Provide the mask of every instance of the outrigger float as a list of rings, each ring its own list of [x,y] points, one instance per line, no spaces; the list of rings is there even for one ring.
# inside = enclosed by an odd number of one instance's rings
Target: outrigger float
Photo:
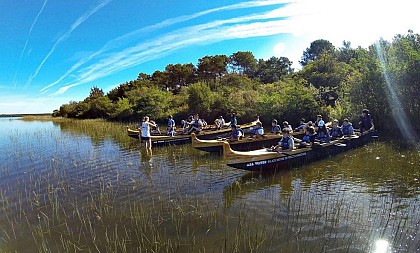
[[[156,135],[152,134],[151,139],[153,146],[174,145],[189,143],[193,140],[191,139],[191,135],[187,134],[183,134],[178,131],[174,136],[164,135]],[[209,140],[217,138],[225,138],[231,134],[231,129],[227,127],[217,130],[211,127],[204,129],[198,133],[194,134],[201,138],[199,139]],[[139,128],[138,130],[130,129],[127,125],[127,132],[128,136],[137,139],[139,139],[140,132]],[[251,127],[255,126],[258,121],[253,121],[253,122],[242,124],[241,127],[244,131],[249,132]]]
[[[262,149],[244,152],[242,151],[234,151],[228,142],[223,142],[223,151],[224,157],[228,166],[249,171],[264,171],[281,169],[304,164],[313,161],[328,157],[348,150],[354,148],[362,146],[372,140],[377,135],[377,131],[369,131],[371,132],[366,132],[362,135],[354,135],[349,137],[345,137],[328,143],[316,144],[312,147],[294,149],[293,151],[285,152],[278,152],[267,149]]]
[[[282,136],[281,134],[268,134],[263,136],[256,138],[243,137],[243,138],[236,141],[230,141],[229,144],[232,149],[238,151],[247,151],[259,149],[265,147],[270,147],[274,145],[277,145]],[[223,143],[227,140],[224,138],[213,140],[206,140],[200,139],[194,134],[192,134],[192,146],[197,149],[203,151],[223,154]],[[299,137],[304,134],[300,132],[293,132],[291,135],[294,137]]]

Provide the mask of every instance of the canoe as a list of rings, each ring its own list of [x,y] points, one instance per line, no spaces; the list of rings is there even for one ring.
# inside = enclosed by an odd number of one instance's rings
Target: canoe
[[[177,144],[191,143],[191,135],[176,133],[175,136],[163,135],[154,135],[153,133],[151,137],[152,145],[156,146],[172,144],[174,145]],[[218,130],[207,128],[209,129],[205,129],[195,135],[200,137],[200,139],[208,140],[218,138],[218,137],[223,138],[230,136],[231,128],[225,128]],[[127,135],[132,138],[139,139],[140,130],[130,129],[127,125]],[[241,124],[241,128],[249,132],[251,127],[255,126],[257,121],[252,122],[244,124]]]
[[[229,144],[232,149],[238,151],[248,151],[258,149],[265,147],[269,147],[277,145],[282,136],[281,134],[267,134],[262,137],[258,138],[253,138],[245,137],[237,141],[230,141]],[[205,140],[199,139],[196,135],[192,134],[192,146],[197,149],[202,151],[218,153],[223,154],[223,144],[226,140],[222,139],[210,140]],[[303,134],[299,132],[295,132],[291,135],[295,137],[302,136]]]
[[[281,169],[304,164],[346,151],[352,148],[359,147],[371,141],[376,135],[376,131],[369,131],[360,136],[356,135],[340,139],[327,143],[317,144],[312,147],[303,148],[299,148],[292,151],[279,153],[271,151],[267,149],[262,149],[244,152],[245,151],[233,151],[228,142],[223,142],[223,155],[228,166],[240,169],[252,171],[264,171]]]

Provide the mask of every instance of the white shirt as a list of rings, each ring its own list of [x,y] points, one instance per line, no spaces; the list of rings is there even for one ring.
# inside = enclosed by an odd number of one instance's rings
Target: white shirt
[[[149,122],[142,122],[141,129],[141,137],[151,137],[150,130]]]

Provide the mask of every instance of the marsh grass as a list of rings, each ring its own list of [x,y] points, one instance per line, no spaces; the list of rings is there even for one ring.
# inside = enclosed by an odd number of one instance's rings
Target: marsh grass
[[[52,133],[41,130],[32,132],[18,131],[13,133],[8,159],[0,168],[0,252],[328,252],[370,252],[376,239],[386,239],[393,245],[404,251],[416,250],[419,233],[419,217],[418,192],[410,188],[417,196],[410,195],[402,198],[394,195],[395,191],[380,193],[364,180],[352,184],[330,174],[337,169],[337,162],[325,162],[282,173],[269,175],[248,175],[241,178],[242,172],[229,169],[221,163],[219,158],[206,156],[187,145],[167,148],[156,148],[152,157],[144,156],[136,141],[126,136],[125,125],[98,120],[72,121],[53,122],[61,131]],[[353,177],[357,176],[358,164],[354,164]]]

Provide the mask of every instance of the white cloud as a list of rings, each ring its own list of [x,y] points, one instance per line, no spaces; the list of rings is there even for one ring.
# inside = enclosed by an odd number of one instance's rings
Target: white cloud
[[[53,98],[40,97],[34,98],[30,96],[22,95],[14,95],[3,98],[0,102],[0,114],[21,114],[44,113],[52,113],[54,109],[58,109],[63,103],[63,99]]]
[[[326,39],[333,43],[336,47],[341,47],[344,40],[351,42],[352,47],[362,46],[367,47],[372,44],[380,38],[390,40],[397,34],[405,34],[410,28],[416,32],[420,31],[420,24],[418,16],[418,11],[420,6],[420,2],[409,0],[392,1],[382,0],[315,0],[295,0],[294,3],[285,6],[283,10],[290,14],[287,25],[294,39],[287,43],[287,49],[284,54],[294,62],[294,67],[299,67],[298,62],[304,50],[309,46],[312,41],[319,39]]]
[[[69,74],[74,74],[75,79],[62,86],[54,95],[62,94],[72,87],[91,82],[120,71],[164,56],[176,50],[195,44],[205,45],[224,40],[281,34],[288,34],[295,37],[276,46],[276,56],[283,54],[294,62],[293,68],[299,67],[298,62],[304,50],[314,40],[323,38],[329,40],[337,47],[341,46],[343,40],[351,41],[353,46],[368,46],[381,37],[388,39],[398,33],[403,33],[410,29],[419,30],[420,22],[417,22],[416,4],[408,0],[402,0],[398,2],[373,0],[368,1],[356,0],[351,1],[339,0],[296,0],[291,4],[277,8],[271,11],[242,16],[200,24],[182,28],[147,41],[139,42],[134,35],[145,29],[156,29],[217,11],[239,8],[245,8],[245,3],[227,6],[169,20],[139,30],[108,42],[103,48],[73,66],[57,81],[43,88],[44,90],[62,82]],[[133,46],[126,46],[118,51],[104,55],[107,50],[120,48],[123,42],[122,38],[137,43]],[[283,3],[290,1],[257,1],[253,2],[254,6]],[[90,62],[91,64],[81,68]]]
[[[106,0],[102,1],[94,8],[85,13],[77,19],[65,33],[61,36],[59,38],[53,45],[49,52],[48,53],[44,58],[37,68],[34,74],[30,76],[29,84],[31,84],[33,79],[36,77],[43,66],[48,59],[54,52],[57,46],[67,39],[75,29],[79,26],[85,21],[92,15],[111,2],[113,0]]]
[[[251,1],[219,7],[191,14],[165,20],[156,24],[141,28],[107,42],[102,48],[88,56],[80,60],[64,73],[60,78],[40,90],[45,93],[50,88],[54,86],[62,81],[71,74],[86,63],[98,56],[106,52],[124,45],[131,41],[136,40],[153,31],[166,27],[187,21],[209,14],[222,11],[242,9],[256,7],[274,5],[284,4],[292,2],[294,0],[264,0],[260,1]],[[280,8],[277,9],[264,14],[241,17],[236,19],[232,19],[226,22],[243,22],[251,20],[284,17],[288,15]],[[223,21],[213,22],[212,26],[221,25],[227,21],[221,20]],[[68,88],[66,89],[62,89],[54,94],[63,94]]]
[[[118,52],[110,54],[105,58],[98,61],[84,68],[78,70],[76,80],[65,85],[52,95],[61,95],[70,88],[83,84],[88,83],[130,67],[155,59],[162,57],[167,54],[181,48],[196,44],[208,44],[230,39],[266,36],[282,33],[290,32],[289,28],[286,26],[287,20],[282,20],[264,21],[267,20],[286,17],[287,14],[279,8],[272,11],[258,14],[237,17],[224,20],[218,20],[206,23],[183,28],[171,32],[149,41],[140,43],[134,46],[129,47]],[[61,77],[59,80],[43,88],[42,90],[49,88],[63,80]],[[69,74],[75,70],[74,66],[66,73]],[[81,65],[77,63],[77,68]]]
[[[18,63],[18,66],[15,73],[13,82],[15,87],[16,87],[16,78],[18,74],[19,70],[23,55],[26,50],[29,40],[31,36],[32,31],[39,17],[43,11],[44,8],[47,3],[48,0],[44,0],[44,2],[41,8],[35,18],[29,30],[25,43],[20,55]]]

